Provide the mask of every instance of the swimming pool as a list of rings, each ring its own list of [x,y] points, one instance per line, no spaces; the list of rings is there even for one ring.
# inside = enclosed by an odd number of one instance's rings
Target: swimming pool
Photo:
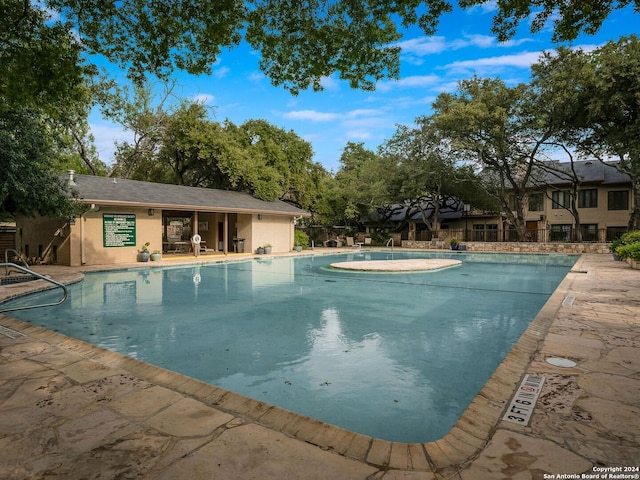
[[[170,268],[146,268],[86,275],[84,282],[70,286],[69,300],[60,306],[14,313],[16,317],[65,334],[222,387],[360,433],[396,442],[424,442],[439,439],[449,430],[576,261],[578,256],[512,255],[458,253],[355,252],[351,254],[277,258]],[[454,258],[463,261],[458,267],[427,273],[371,273],[336,271],[328,267],[331,262],[406,258]],[[34,299],[20,299],[13,302],[28,302]]]

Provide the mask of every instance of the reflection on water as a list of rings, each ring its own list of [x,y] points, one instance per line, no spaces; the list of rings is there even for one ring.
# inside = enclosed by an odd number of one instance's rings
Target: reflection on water
[[[297,257],[196,266],[124,271],[87,275],[82,283],[71,286],[69,301],[58,307],[20,312],[21,318],[122,353],[354,431],[394,441],[415,442],[434,440],[445,434],[480,389],[577,258],[552,256],[547,264],[542,256],[512,256],[514,263],[503,262],[504,257],[455,254],[464,263],[459,267],[438,272],[399,274],[373,274],[327,270],[328,263],[361,259],[416,258],[415,254],[365,252],[339,256]],[[422,254],[418,258],[441,257],[445,254]]]

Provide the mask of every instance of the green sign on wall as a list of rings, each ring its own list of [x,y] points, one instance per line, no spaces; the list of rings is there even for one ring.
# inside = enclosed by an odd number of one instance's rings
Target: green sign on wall
[[[105,214],[103,216],[103,247],[123,247],[136,246],[136,214]]]

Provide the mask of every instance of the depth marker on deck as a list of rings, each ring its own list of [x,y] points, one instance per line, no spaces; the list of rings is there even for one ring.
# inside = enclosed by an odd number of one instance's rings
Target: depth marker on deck
[[[515,394],[502,420],[508,421],[522,425],[528,425],[536,403],[545,379],[544,375],[527,374]]]
[[[27,336],[21,333],[4,326],[0,325],[0,334],[2,334],[10,338],[15,339],[21,337],[25,337]]]

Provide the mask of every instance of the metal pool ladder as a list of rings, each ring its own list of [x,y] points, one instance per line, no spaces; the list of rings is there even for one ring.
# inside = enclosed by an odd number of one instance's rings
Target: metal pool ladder
[[[5,264],[4,262],[5,270],[5,275],[9,275],[10,271],[9,270],[9,265],[13,265],[9,262],[9,253],[14,253],[15,257],[19,259],[24,266],[24,267],[29,268],[29,266],[27,262],[23,259],[18,251],[14,249],[6,249],[5,252]]]
[[[68,295],[67,287],[61,283],[40,274],[20,265],[9,262],[1,263],[0,267],[5,267],[5,269],[14,268],[20,271],[46,281],[63,290],[63,295],[58,301],[49,303],[24,306],[16,307],[0,308],[0,313],[43,307],[59,305],[65,301]]]

